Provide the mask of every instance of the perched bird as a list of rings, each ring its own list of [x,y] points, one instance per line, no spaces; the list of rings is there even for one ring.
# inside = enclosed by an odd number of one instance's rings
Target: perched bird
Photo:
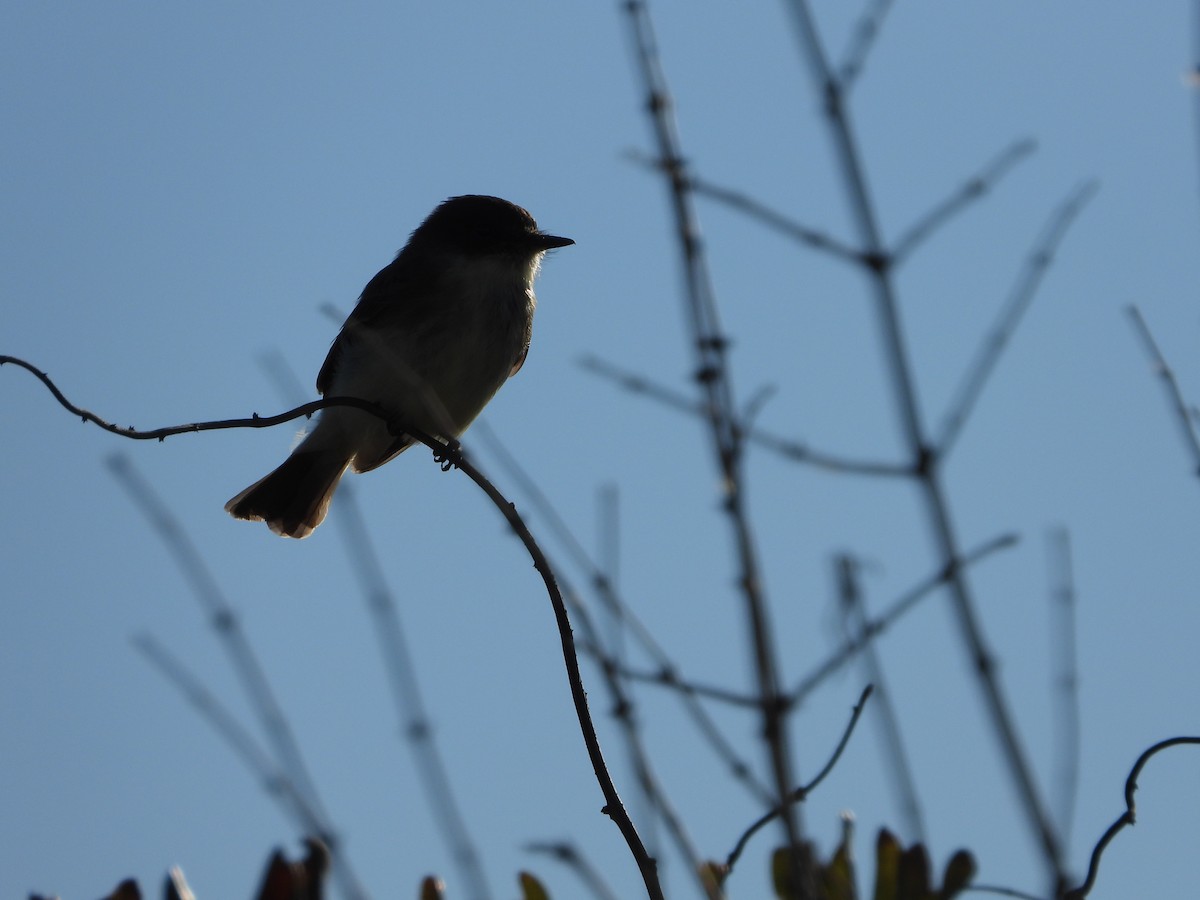
[[[332,346],[315,383],[324,397],[353,397],[379,404],[389,413],[423,432],[449,439],[461,435],[508,378],[520,371],[528,352],[536,300],[532,285],[546,251],[575,243],[571,239],[543,233],[526,210],[497,197],[470,195],[446,199],[418,227],[395,259],[369,282]],[[352,407],[332,407],[322,410],[315,425],[281,466],[228,501],[225,508],[235,518],[265,522],[278,535],[304,539],[322,522],[341,477],[348,467],[361,474],[383,465],[413,443],[411,436],[391,434],[382,418]]]

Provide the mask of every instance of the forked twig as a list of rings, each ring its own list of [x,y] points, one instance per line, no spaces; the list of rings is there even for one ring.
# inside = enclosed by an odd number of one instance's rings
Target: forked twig
[[[700,196],[704,196],[740,213],[759,223],[814,250],[825,252],[845,262],[861,263],[861,253],[847,244],[823,232],[805,225],[760,201],[744,193],[720,185],[685,170],[675,175],[683,187]],[[665,171],[665,163],[659,158],[649,157],[637,151],[629,151],[626,155],[635,162],[658,171]]]
[[[767,598],[742,483],[743,439],[738,423],[736,398],[727,362],[728,341],[721,327],[711,276],[709,272],[667,84],[645,0],[626,0],[623,6],[628,15],[629,28],[656,147],[668,188],[686,287],[684,298],[695,363],[695,378],[704,397],[711,444],[722,489],[722,508],[726,515],[739,568],[737,578],[749,627],[756,683],[762,704],[762,735],[770,765],[775,796],[782,805],[781,815],[788,846],[788,866],[802,898],[812,893],[810,875],[800,857],[801,833],[798,814],[786,799],[793,783],[791,754]]]
[[[799,682],[789,695],[789,704],[797,707],[825,680],[852,660],[863,647],[905,615],[909,610],[939,587],[949,582],[957,570],[969,567],[998,551],[1014,546],[1019,538],[1014,534],[1005,534],[991,540],[964,554],[960,559],[919,583],[894,601],[882,615],[864,624],[863,628]]]
[[[787,459],[835,473],[887,477],[909,477],[913,474],[910,467],[895,463],[854,460],[815,450],[802,443],[755,427],[746,428],[743,422],[739,424],[741,438],[770,450]],[[669,408],[702,418],[707,415],[702,404],[671,388],[594,356],[589,355],[580,359],[580,365],[585,369],[611,381],[629,392],[645,396]]]

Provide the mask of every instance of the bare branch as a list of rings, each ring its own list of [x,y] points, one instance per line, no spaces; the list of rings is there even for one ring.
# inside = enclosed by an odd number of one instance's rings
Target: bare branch
[[[700,196],[706,197],[740,213],[757,222],[814,250],[825,252],[840,260],[861,265],[862,254],[854,248],[823,232],[805,225],[744,193],[717,184],[685,170],[678,175],[686,189]],[[627,156],[637,163],[659,171],[665,170],[662,159],[649,157],[637,151],[628,151]]]
[[[667,678],[677,678],[677,668],[670,656],[617,590],[613,580],[598,567],[538,485],[520,465],[486,422],[476,422],[473,428],[508,474],[516,481],[518,486],[573,558],[574,562],[585,574],[609,614],[629,628],[630,632]],[[770,792],[754,775],[749,766],[742,760],[697,698],[698,691],[690,691],[680,684],[680,699],[698,731],[735,778],[760,800],[770,802]],[[581,648],[595,656],[605,671],[615,665],[617,674],[628,677],[628,669],[605,652],[597,637],[590,642],[581,643]],[[746,699],[749,704],[757,705],[753,699]],[[656,678],[647,678],[656,682],[664,683]]]
[[[893,0],[870,0],[869,4],[862,14],[852,34],[851,40],[843,56],[843,61],[839,68],[839,80],[842,90],[849,91],[862,72],[868,55],[879,35],[884,18],[890,10]]]
[[[1081,749],[1081,736],[1079,686],[1076,640],[1077,606],[1073,574],[1069,532],[1064,528],[1057,528],[1049,536],[1051,620],[1051,659],[1055,661],[1056,670],[1052,695],[1056,707],[1053,719],[1055,724],[1056,768],[1054,783],[1057,790],[1057,821],[1065,844],[1069,842],[1077,800]]]
[[[895,243],[892,252],[894,264],[898,265],[937,230],[970,205],[984,196],[1013,168],[1036,150],[1035,140],[1026,138],[1011,145],[979,172],[962,184],[957,191],[931,209],[908,228]]]
[[[883,761],[890,771],[892,782],[910,842],[926,843],[924,824],[913,773],[901,732],[899,720],[885,680],[881,658],[874,641],[864,640],[861,657],[867,681],[875,687],[876,702],[874,708],[880,726],[883,746]],[[835,560],[840,610],[844,619],[848,642],[867,632],[871,625],[859,581],[859,562],[847,554],[839,554]]]
[[[1163,740],[1153,745],[1143,752],[1135,763],[1126,781],[1124,792],[1126,809],[1108,828],[1094,847],[1090,860],[1087,875],[1083,883],[1065,894],[1063,900],[1078,900],[1088,895],[1094,886],[1097,877],[1100,860],[1108,845],[1122,829],[1135,824],[1136,814],[1134,794],[1138,786],[1137,781],[1142,769],[1154,755],[1170,747],[1187,744],[1200,745],[1200,736],[1184,736]]]
[[[960,559],[913,587],[894,602],[883,615],[864,624],[860,632],[847,641],[827,659],[798,683],[789,696],[789,703],[793,706],[799,706],[825,680],[852,660],[855,655],[870,641],[885,631],[918,603],[939,587],[950,582],[956,571],[969,567],[998,551],[1014,546],[1019,538],[1013,534],[1005,534],[991,540],[963,555]]]
[[[1172,369],[1167,362],[1137,306],[1132,304],[1128,309],[1129,314],[1156,372],[1162,381],[1165,394],[1178,422],[1185,445],[1192,457],[1195,473],[1200,476],[1200,441],[1197,437],[1189,411]]]
[[[351,397],[324,398],[273,417],[223,420],[163,428],[145,432],[116,426],[73,404],[63,395],[48,376],[25,361],[9,356],[0,356],[0,364],[13,363],[36,375],[66,409],[114,434],[135,439],[162,439],[175,434],[242,427],[261,428],[292,420],[332,406],[350,406],[372,413],[385,421],[394,432],[408,434],[431,448],[446,467],[458,468],[485,493],[505,518],[525,547],[544,582],[554,611],[573,700],[590,761],[606,802],[604,811],[620,829],[639,868],[651,900],[663,900],[655,861],[648,855],[632,821],[624,807],[605,763],[588,705],[582,681],[570,623],[563,598],[547,559],[513,505],[466,458],[457,444],[445,443],[393,418],[379,405]]]
[[[109,469],[158,534],[208,617],[211,626],[228,655],[243,690],[271,747],[278,765],[320,823],[317,833],[333,853],[335,873],[349,896],[365,900],[367,894],[350,865],[303,757],[297,740],[235,611],[225,598],[215,578],[179,521],[125,455],[115,454],[107,459]]]
[[[820,772],[808,784],[797,788],[789,794],[786,802],[790,804],[804,801],[811,792],[816,788],[833,769],[846,747],[873,689],[873,685],[867,685],[853,709],[851,717],[832,755]],[[730,874],[752,836],[765,825],[782,814],[782,808],[776,807],[751,824],[739,838],[725,862],[726,875]]]
[[[755,427],[745,428],[742,422],[740,434],[745,440],[770,450],[785,458],[835,473],[897,478],[913,476],[911,467],[885,462],[856,461],[811,449],[806,445]],[[680,392],[594,356],[587,356],[579,361],[584,369],[611,381],[627,391],[647,397],[669,408],[697,417],[707,416],[702,402],[690,399]]]
[[[738,426],[736,397],[727,363],[728,341],[722,330],[700,231],[668,88],[645,0],[627,0],[624,5],[657,150],[669,189],[685,283],[685,305],[695,362],[695,377],[703,393],[711,443],[723,493],[721,506],[726,514],[740,570],[736,578],[742,593],[753,650],[754,669],[762,704],[762,731],[788,846],[788,865],[801,897],[812,895],[811,876],[800,858],[801,832],[798,813],[786,799],[793,780],[791,756],[767,599],[742,485],[743,439]]]
[[[451,785],[451,780],[437,743],[431,719],[425,707],[414,663],[406,640],[394,594],[386,579],[369,529],[364,521],[353,485],[341,485],[334,513],[350,560],[350,568],[357,579],[375,628],[402,733],[410,744],[430,810],[471,897],[488,898],[491,894],[479,855]]]
[[[149,634],[137,634],[132,639],[135,648],[170,682],[176,687],[234,752],[250,772],[257,777],[268,795],[279,802],[284,812],[302,834],[321,834],[328,826],[278,765],[236,718],[179,660]]]
[[[943,419],[939,435],[935,442],[938,455],[944,457],[948,454],[977,403],[982,392],[1054,259],[1055,254],[1069,228],[1087,203],[1098,190],[1098,181],[1089,181],[1072,191],[1052,215],[1038,238],[992,328],[983,341]]]

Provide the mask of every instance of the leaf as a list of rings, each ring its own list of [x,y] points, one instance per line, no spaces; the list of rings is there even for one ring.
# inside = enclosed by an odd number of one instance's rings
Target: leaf
[[[699,864],[698,871],[701,881],[710,893],[720,890],[728,874],[728,867],[722,863],[710,860]]]
[[[900,859],[897,900],[933,900],[933,894],[930,884],[930,864],[927,851],[923,844],[917,843],[905,850]]]
[[[518,879],[523,892],[522,896],[523,900],[550,900],[550,895],[537,878],[528,872],[523,871],[519,873]]]
[[[424,878],[421,884],[420,900],[444,900],[445,894],[445,884],[440,878],[431,875]]]
[[[899,900],[899,875],[902,850],[897,838],[888,829],[881,829],[877,838],[876,855],[876,879],[873,900]]]
[[[942,882],[942,887],[939,895],[939,900],[951,900],[966,888],[976,873],[977,867],[973,857],[967,850],[960,850],[955,853],[947,864]]]

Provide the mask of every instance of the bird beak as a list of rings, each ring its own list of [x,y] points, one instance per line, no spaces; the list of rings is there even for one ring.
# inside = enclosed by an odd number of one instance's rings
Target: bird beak
[[[572,245],[576,242],[573,239],[541,233],[532,235],[533,242],[536,249],[543,251]]]

